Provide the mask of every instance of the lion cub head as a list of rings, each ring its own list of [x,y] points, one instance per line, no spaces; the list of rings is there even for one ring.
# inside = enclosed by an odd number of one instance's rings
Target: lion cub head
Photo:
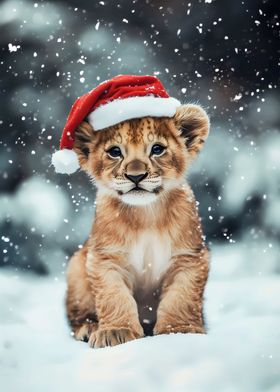
[[[196,105],[182,105],[177,111],[173,118],[160,117],[162,118],[150,117],[129,120],[101,131],[94,131],[90,124],[86,122],[82,122],[76,131],[74,150],[78,155],[81,168],[93,178],[100,192],[119,198],[123,203],[133,205],[145,205],[155,201],[169,191],[181,185],[184,181],[184,176],[189,163],[201,149],[209,131],[209,121],[207,115],[203,109]]]

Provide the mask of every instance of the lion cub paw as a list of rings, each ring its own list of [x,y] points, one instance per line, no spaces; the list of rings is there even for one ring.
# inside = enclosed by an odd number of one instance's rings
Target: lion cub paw
[[[179,333],[194,333],[205,334],[206,332],[203,326],[182,325],[178,326],[173,326],[169,325],[163,326],[158,326],[156,325],[153,332],[154,332],[154,335],[166,334]]]
[[[96,331],[98,327],[97,323],[85,323],[75,329],[74,332],[74,336],[76,340],[86,341],[86,342],[88,341],[90,336],[92,333],[92,332]]]
[[[99,330],[92,332],[89,338],[89,346],[96,348],[102,348],[108,346],[113,346],[130,341],[136,339],[140,337],[140,335],[127,328],[114,328],[112,329],[107,329]]]

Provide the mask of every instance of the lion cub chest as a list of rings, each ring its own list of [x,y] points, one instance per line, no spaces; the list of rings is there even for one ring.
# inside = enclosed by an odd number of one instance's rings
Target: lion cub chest
[[[148,283],[153,284],[160,280],[161,277],[168,267],[170,263],[171,253],[171,242],[169,236],[166,234],[161,234],[151,230],[148,230],[140,233],[130,247],[128,255],[128,260],[130,264],[134,269],[138,278],[144,283]]]

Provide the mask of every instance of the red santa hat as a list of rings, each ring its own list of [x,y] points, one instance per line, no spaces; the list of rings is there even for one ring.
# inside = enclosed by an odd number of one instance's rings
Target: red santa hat
[[[52,155],[52,162],[56,172],[70,174],[76,171],[79,167],[78,157],[73,150],[73,146],[75,138],[75,131],[79,124],[85,120],[90,123],[94,131],[101,131],[106,128],[127,120],[149,116],[158,117],[173,117],[180,103],[177,99],[170,97],[157,77],[153,76],[119,75],[101,84],[76,100],[72,107],[63,130],[60,145],[60,150],[56,152]]]

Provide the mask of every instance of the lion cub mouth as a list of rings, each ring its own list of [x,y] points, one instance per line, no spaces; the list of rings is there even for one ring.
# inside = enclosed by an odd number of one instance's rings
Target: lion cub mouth
[[[133,188],[126,193],[134,194],[133,193],[140,195],[139,194],[143,193],[143,194],[147,192],[151,193],[153,193],[140,187],[137,186]]]
[[[144,195],[148,193],[151,194],[157,194],[161,191],[162,187],[159,186],[152,190],[148,190],[138,186],[136,186],[127,192],[125,192],[127,194]],[[120,192],[119,193],[120,195],[124,194],[124,192]]]
[[[135,186],[135,187],[128,191],[124,193],[125,192],[118,192],[121,199],[125,204],[133,205],[137,206],[146,205],[156,201],[159,190],[158,188],[155,189],[150,191],[137,186]]]
[[[130,194],[130,195],[134,194],[138,195],[146,193],[152,193],[142,188],[138,187],[135,187],[131,189],[130,190],[125,192],[120,190],[118,190],[118,195],[121,196],[126,194]]]

